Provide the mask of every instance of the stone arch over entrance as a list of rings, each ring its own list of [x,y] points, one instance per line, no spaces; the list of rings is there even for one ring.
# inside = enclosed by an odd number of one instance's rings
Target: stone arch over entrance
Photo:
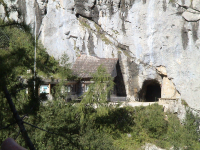
[[[158,98],[161,98],[161,88],[160,84],[157,80],[153,79],[154,80],[145,80],[143,83],[142,89],[140,90],[139,95],[139,101],[146,102],[153,102],[158,101]]]

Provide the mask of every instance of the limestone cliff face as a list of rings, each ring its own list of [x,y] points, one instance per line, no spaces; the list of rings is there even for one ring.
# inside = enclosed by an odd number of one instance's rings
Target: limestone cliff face
[[[198,0],[132,0],[37,0],[33,1],[27,0],[18,0],[15,3],[23,13],[22,20],[34,27],[34,16],[36,13],[37,19],[37,34],[50,55],[58,58],[64,53],[68,53],[71,63],[75,61],[76,57],[83,53],[90,55],[95,55],[104,58],[119,58],[128,97],[132,100],[138,100],[139,93],[145,80],[156,79],[162,86],[174,88],[175,98],[183,98],[193,109],[200,110],[200,48],[200,33],[199,29],[200,11],[200,1]],[[164,67],[164,73],[158,70]],[[12,17],[16,19],[16,14]]]

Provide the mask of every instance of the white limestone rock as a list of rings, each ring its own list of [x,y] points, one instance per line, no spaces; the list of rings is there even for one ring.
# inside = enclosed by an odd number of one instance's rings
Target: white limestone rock
[[[200,11],[200,1],[198,0],[193,0],[192,3],[193,9]]]
[[[166,150],[161,148],[160,148],[155,145],[150,143],[146,143],[142,148],[142,149],[147,150]]]
[[[163,66],[158,66],[160,67],[156,67],[156,69],[158,73],[159,74],[163,76],[167,76],[167,72],[165,67]]]
[[[5,13],[3,5],[0,5],[0,18],[3,18],[1,19],[5,18]]]
[[[182,14],[183,18],[187,20],[187,21],[196,22],[194,21],[199,21],[200,19],[200,12],[193,9],[189,9],[191,8],[188,9]]]
[[[99,57],[104,57],[108,58],[119,57],[128,98],[129,96],[130,100],[137,100],[138,93],[142,87],[144,80],[155,79],[162,84],[162,79],[155,69],[160,66],[165,66],[167,75],[183,99],[187,102],[189,106],[195,110],[200,110],[200,105],[199,101],[200,95],[200,68],[198,67],[200,63],[200,52],[199,48],[200,44],[199,17],[199,4],[198,0],[189,1],[183,0],[179,0],[175,3],[169,0],[95,0],[69,0],[65,1],[61,0],[48,0],[50,1],[40,0],[33,1],[27,0],[16,0],[18,5],[24,14],[23,19],[34,28],[34,16],[37,15],[37,33],[48,53],[56,58],[60,58],[63,53],[67,53],[70,58],[70,62],[74,62],[77,56],[83,53],[90,55],[95,55]],[[87,21],[81,23],[81,17]]]

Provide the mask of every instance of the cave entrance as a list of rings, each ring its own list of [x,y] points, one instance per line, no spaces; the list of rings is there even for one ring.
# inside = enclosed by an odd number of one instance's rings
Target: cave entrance
[[[156,80],[147,80],[145,81],[144,81],[141,91],[139,93],[139,100],[145,102],[153,102],[158,101],[158,100],[161,96],[161,88],[159,82]]]

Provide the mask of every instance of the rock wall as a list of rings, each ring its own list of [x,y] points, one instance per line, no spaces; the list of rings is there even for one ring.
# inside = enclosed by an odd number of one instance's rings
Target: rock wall
[[[166,67],[167,77],[166,81],[170,80],[170,84],[174,86],[175,90],[180,94],[180,98],[185,100],[192,109],[196,110],[200,110],[200,105],[199,101],[200,95],[200,65],[200,38],[199,24],[200,16],[200,0],[187,1],[185,0],[64,0],[37,0],[33,1],[27,0],[16,0],[16,4],[23,14],[21,19],[17,19],[16,14],[12,16],[14,20],[24,21],[34,27],[34,17],[36,14],[37,20],[37,35],[47,50],[49,54],[58,59],[64,53],[68,54],[72,63],[75,61],[76,57],[83,53],[90,55],[95,55],[104,58],[119,58],[128,98],[133,101],[138,99],[138,94],[145,80],[155,79],[162,85],[163,76],[159,74],[156,68],[160,66]],[[0,12],[2,17],[4,17],[2,8]]]

